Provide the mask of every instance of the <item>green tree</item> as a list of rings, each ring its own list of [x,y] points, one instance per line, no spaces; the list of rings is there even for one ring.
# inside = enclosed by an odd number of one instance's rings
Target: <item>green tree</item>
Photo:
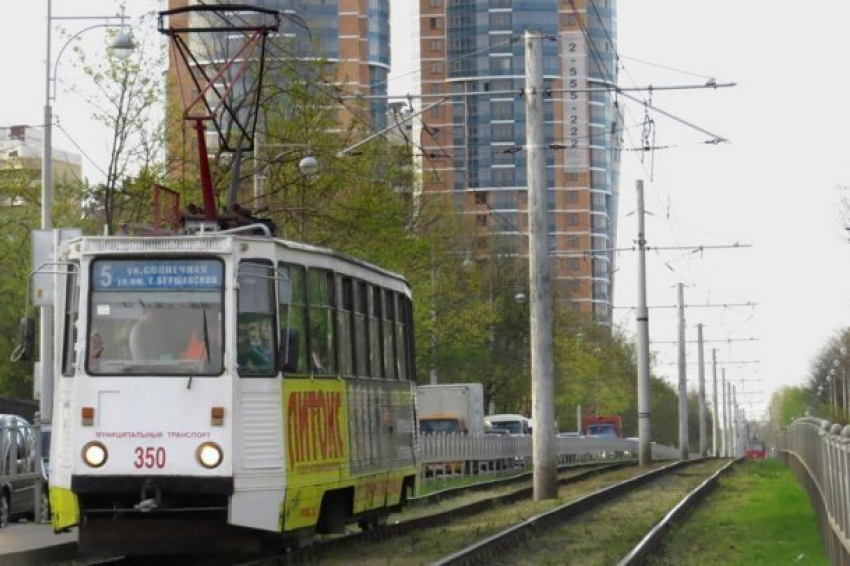
[[[847,381],[850,377],[850,329],[845,328],[835,332],[812,359],[806,388],[810,400],[809,411],[812,415],[830,420],[834,422],[847,422],[848,416],[844,409]]]
[[[32,398],[33,360],[12,361],[13,353],[20,343],[18,326],[21,318],[27,315],[36,317],[27,292],[32,270],[31,232],[40,227],[41,207],[40,170],[26,167],[24,163],[9,162],[7,166],[0,170],[0,232],[3,236],[0,240],[0,260],[4,268],[0,272],[0,396],[19,398]],[[57,226],[76,226],[80,217],[80,183],[60,178],[54,188],[53,222]]]
[[[80,66],[89,78],[71,89],[92,107],[92,118],[109,132],[108,143],[109,159],[104,168],[98,168],[104,179],[101,183],[87,185],[85,191],[85,216],[110,234],[114,234],[117,224],[140,224],[151,219],[152,211],[151,206],[152,184],[164,171],[163,157],[164,139],[163,120],[160,114],[162,105],[164,53],[152,31],[135,37],[136,48],[125,60],[106,56],[92,57],[77,45],[74,49]]]

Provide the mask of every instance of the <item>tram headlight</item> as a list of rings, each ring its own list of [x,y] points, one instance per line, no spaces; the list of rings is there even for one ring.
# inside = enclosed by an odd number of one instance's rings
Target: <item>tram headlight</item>
[[[82,451],[82,456],[87,465],[94,468],[102,467],[106,462],[108,458],[108,452],[105,446],[101,442],[93,441],[84,445]]]
[[[211,469],[220,465],[223,459],[223,453],[221,447],[217,444],[213,442],[207,442],[200,444],[196,452],[196,459],[206,468]]]

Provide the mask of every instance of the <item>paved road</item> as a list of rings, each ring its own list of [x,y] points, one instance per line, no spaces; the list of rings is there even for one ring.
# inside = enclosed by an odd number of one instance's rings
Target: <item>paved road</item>
[[[37,524],[25,522],[12,522],[8,527],[0,530],[0,566],[23,566],[48,564],[53,561],[67,558],[69,554],[74,554],[77,538],[77,533],[75,529],[68,533],[54,534],[49,524]],[[34,555],[30,552],[36,549],[42,549]]]

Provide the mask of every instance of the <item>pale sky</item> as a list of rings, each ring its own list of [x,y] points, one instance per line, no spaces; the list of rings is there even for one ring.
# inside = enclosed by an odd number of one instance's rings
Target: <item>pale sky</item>
[[[702,129],[731,140],[730,144],[706,145],[706,135],[650,111],[655,127],[654,146],[666,148],[645,155],[629,150],[640,145],[644,112],[642,105],[624,99],[627,133],[622,168],[618,247],[632,247],[636,231],[634,195],[638,178],[645,183],[648,245],[657,247],[746,244],[752,248],[649,252],[647,259],[649,305],[675,305],[677,283],[684,282],[687,305],[758,303],[755,307],[689,308],[686,313],[688,340],[696,340],[696,323],[704,323],[706,340],[759,338],[755,341],[706,344],[706,362],[715,347],[719,361],[755,361],[760,362],[725,366],[727,378],[737,383],[740,404],[752,415],[759,412],[777,387],[804,383],[812,359],[829,338],[850,321],[850,308],[844,282],[850,280],[850,244],[839,221],[837,205],[843,194],[839,186],[850,186],[850,104],[850,67],[845,54],[850,53],[850,4],[841,0],[813,0],[804,6],[765,0],[717,0],[711,3],[692,0],[619,0],[620,85],[625,86],[701,85],[709,78],[738,84],[733,89],[654,91],[651,104]],[[0,94],[0,125],[42,123],[45,75],[46,1],[4,2],[0,8],[0,75],[6,78]],[[93,127],[80,96],[63,91],[61,86],[53,108],[63,128],[102,168],[108,140]],[[394,73],[388,90],[402,95],[411,89],[411,0],[392,0]],[[650,336],[657,359],[656,372],[676,383],[676,344],[677,330],[676,309],[650,309]],[[636,253],[620,253],[614,305],[623,307],[636,305]],[[53,0],[54,16],[109,15],[117,11],[112,0]],[[58,72],[63,82],[84,81],[73,67],[73,55],[64,53]],[[634,311],[617,307],[614,322],[633,335]],[[156,0],[130,0],[131,15],[161,6]],[[100,29],[83,35],[93,51],[104,44]],[[55,146],[78,151],[67,137],[55,128]],[[697,387],[696,365],[688,365],[689,385]],[[97,169],[84,157],[84,174],[97,177]],[[66,21],[65,26],[72,34],[86,24]],[[688,345],[688,362],[696,364],[696,346]],[[53,58],[64,41],[54,32]],[[143,27],[154,34],[155,21],[146,19]]]

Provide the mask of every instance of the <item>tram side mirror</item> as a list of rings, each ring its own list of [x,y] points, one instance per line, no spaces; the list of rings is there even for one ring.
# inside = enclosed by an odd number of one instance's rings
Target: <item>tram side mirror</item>
[[[24,317],[20,319],[19,330],[19,337],[20,343],[13,356],[13,361],[28,361],[33,359],[35,339],[35,321],[33,317]]]
[[[279,358],[281,361],[281,368],[284,373],[297,373],[298,369],[299,345],[299,334],[297,330],[293,329],[285,329],[282,336],[281,347]]]

